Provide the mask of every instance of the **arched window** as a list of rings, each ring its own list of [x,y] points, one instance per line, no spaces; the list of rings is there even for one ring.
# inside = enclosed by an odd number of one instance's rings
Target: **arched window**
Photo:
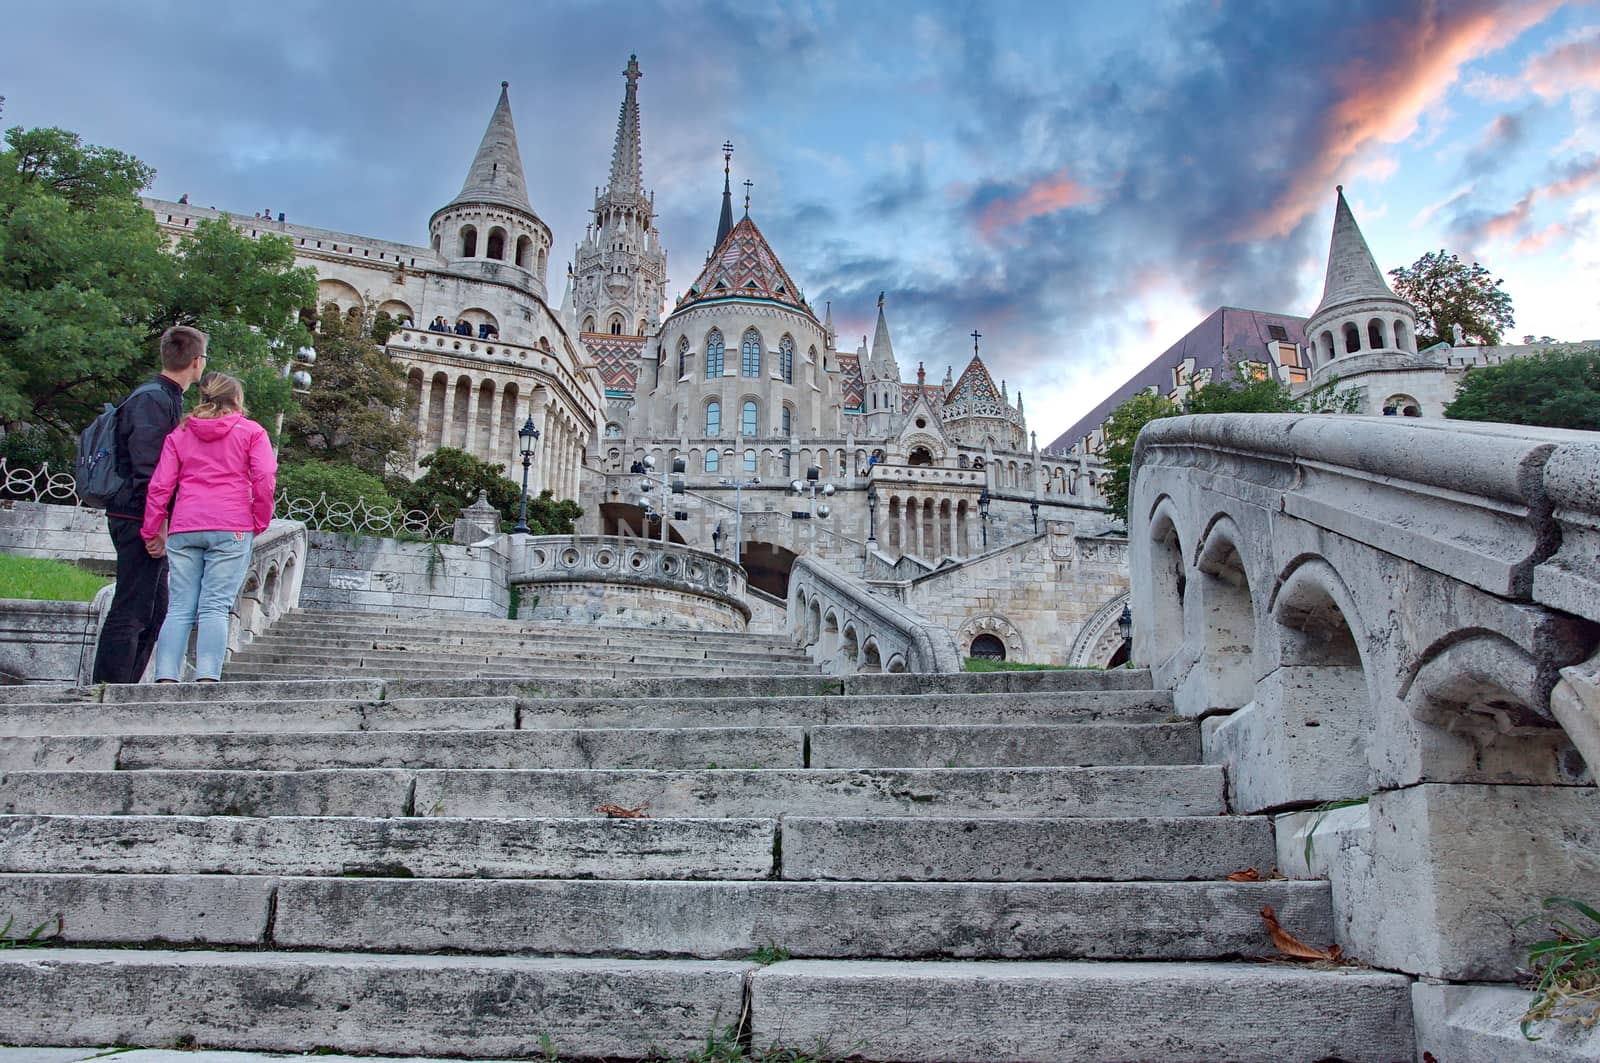
[[[757,452],[753,449],[745,449],[743,456],[743,468],[745,472],[753,473],[757,472]]]
[[[721,428],[720,403],[714,400],[707,403],[705,410],[705,433],[707,437],[714,438],[720,436]]]
[[[759,435],[758,404],[753,400],[746,400],[742,408],[741,431],[744,436],[753,437]]]
[[[605,438],[620,438],[624,432],[621,425],[614,422],[609,422],[605,427],[604,434]]]
[[[1351,323],[1345,325],[1343,332],[1344,338],[1345,353],[1350,354],[1360,351],[1361,341],[1360,331],[1355,324]]]
[[[595,318],[591,315],[585,317],[581,327],[581,332],[593,333],[595,330]]]
[[[1387,346],[1384,342],[1382,332],[1382,323],[1380,319],[1373,318],[1368,325],[1368,336],[1371,350],[1380,350]]]
[[[792,434],[792,409],[787,405],[783,405],[781,412],[781,434],[786,438]]]
[[[1396,320],[1393,325],[1395,336],[1395,346],[1402,351],[1407,351],[1414,350],[1410,338],[1408,337],[1406,325],[1403,321]]]
[[[678,345],[677,356],[677,378],[680,379],[685,375],[687,355],[689,350],[689,342],[687,337],[681,337]]]
[[[786,335],[781,338],[779,349],[780,372],[785,384],[793,384],[794,342],[791,336]]]
[[[1420,403],[1412,396],[1403,394],[1389,396],[1385,401],[1381,411],[1384,416],[1398,416],[1421,417]]]
[[[719,330],[713,330],[707,341],[705,373],[707,379],[717,378],[723,376],[724,366],[724,340]]]
[[[498,260],[504,259],[505,251],[506,233],[502,228],[496,227],[490,230],[486,244],[486,257]]]
[[[477,252],[477,232],[475,227],[469,225],[462,228],[460,235],[461,257],[474,257]]]
[[[1006,657],[1006,651],[1004,643],[995,635],[985,633],[977,636],[973,639],[969,652],[969,656],[974,658],[1004,661]]]
[[[435,252],[439,251],[441,247],[441,237],[439,234],[435,234],[432,239],[432,247]]]
[[[530,268],[532,264],[532,240],[527,236],[520,236],[516,243],[516,250],[515,265],[524,268]]]
[[[761,374],[762,348],[760,334],[752,328],[744,334],[741,347],[741,372],[744,377],[758,378]]]
[[[704,461],[704,471],[708,473],[712,473],[720,471],[720,454],[717,449],[711,448],[706,451]]]
[[[1336,358],[1338,354],[1331,331],[1324,330],[1320,346],[1326,359],[1330,360]]]

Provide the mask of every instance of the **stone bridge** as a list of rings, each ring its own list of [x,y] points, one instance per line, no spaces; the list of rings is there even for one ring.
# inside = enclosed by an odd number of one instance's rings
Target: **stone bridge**
[[[1332,878],[1338,935],[1348,954],[1377,966],[1453,981],[1512,981],[1532,928],[1516,926],[1552,895],[1600,901],[1600,683],[1600,444],[1594,434],[1508,426],[1309,415],[1234,415],[1164,419],[1146,426],[1138,441],[1129,513],[1135,659],[1172,691],[1180,714],[1203,719],[1204,758],[1226,766],[1233,811],[1292,811],[1334,801],[1363,799],[1305,847],[1307,860],[1287,859],[1282,839],[1298,827],[1300,842],[1327,812],[1280,818],[1280,863]]]

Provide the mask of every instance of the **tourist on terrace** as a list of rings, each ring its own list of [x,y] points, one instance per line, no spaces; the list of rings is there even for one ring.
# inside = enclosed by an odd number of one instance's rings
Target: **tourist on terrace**
[[[437,315],[428,326],[428,330],[435,332],[446,333],[450,331],[448,326],[441,315]]]
[[[454,330],[457,335],[472,336],[472,329],[470,323],[463,319],[458,319]]]
[[[166,440],[149,487],[141,533],[146,542],[158,546],[164,539],[170,574],[170,605],[155,648],[156,682],[178,682],[191,635],[198,624],[194,674],[197,682],[219,681],[228,642],[229,616],[249,566],[254,538],[266,530],[272,518],[277,466],[266,429],[247,418],[242,386],[234,376],[211,372],[200,381],[201,402]]]

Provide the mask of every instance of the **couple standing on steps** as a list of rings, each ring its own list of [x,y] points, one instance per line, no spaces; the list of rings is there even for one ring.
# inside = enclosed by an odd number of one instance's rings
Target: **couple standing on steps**
[[[177,682],[181,675],[190,635],[197,625],[195,679],[218,681],[226,651],[229,615],[248,568],[254,539],[271,521],[277,463],[265,429],[247,418],[242,386],[236,378],[219,372],[205,373],[207,334],[185,325],[164,331],[160,343],[163,370],[155,379],[159,387],[138,389],[119,406],[115,457],[125,483],[107,506],[110,534],[117,553],[117,579],[113,599],[101,631],[93,675],[95,683],[137,683],[154,652],[157,682]],[[182,394],[198,382],[201,401],[187,417],[182,415]]]

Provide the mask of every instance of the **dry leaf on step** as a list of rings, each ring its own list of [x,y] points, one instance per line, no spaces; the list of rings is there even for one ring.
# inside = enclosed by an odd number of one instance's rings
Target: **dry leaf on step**
[[[1248,868],[1231,873],[1226,876],[1226,881],[1237,882],[1255,882],[1260,881],[1262,877],[1259,871],[1253,867]]]
[[[649,805],[641,805],[634,808],[629,808],[610,803],[606,803],[597,807],[596,811],[604,815],[608,818],[619,819],[649,818],[646,810]]]
[[[1306,944],[1287,932],[1278,922],[1272,907],[1268,905],[1263,907],[1260,914],[1268,929],[1274,946],[1284,955],[1297,959],[1323,961],[1338,961],[1342,951],[1339,945],[1333,945],[1326,949],[1320,949]]]

